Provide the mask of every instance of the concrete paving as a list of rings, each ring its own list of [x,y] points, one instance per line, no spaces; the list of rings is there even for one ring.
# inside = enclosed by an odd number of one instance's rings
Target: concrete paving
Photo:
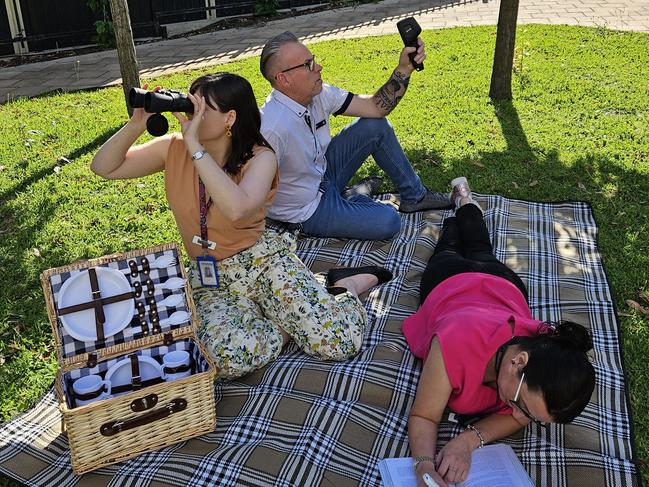
[[[493,25],[497,23],[500,0],[385,0],[378,3],[343,8],[278,20],[250,27],[217,31],[210,33],[138,45],[137,49],[141,78],[149,78],[178,71],[219,64],[259,54],[266,40],[289,29],[307,43],[325,40],[391,34],[396,33],[395,21],[408,16],[415,16],[424,30],[458,26]],[[118,58],[115,50],[100,52],[0,69],[0,101],[4,102],[25,96],[29,97],[57,90],[69,91],[114,85],[121,82]],[[592,26],[620,30],[649,32],[649,0],[524,0],[520,2],[518,24],[532,23]]]

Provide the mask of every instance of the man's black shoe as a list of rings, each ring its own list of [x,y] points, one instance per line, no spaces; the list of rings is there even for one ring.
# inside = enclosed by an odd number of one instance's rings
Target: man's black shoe
[[[444,193],[434,192],[430,190],[427,190],[423,198],[417,202],[412,202],[402,201],[399,208],[399,211],[405,213],[410,213],[420,211],[438,209],[440,210],[453,208],[454,206],[449,197],[449,193]]]
[[[345,199],[349,199],[355,196],[360,195],[371,196],[377,193],[382,184],[383,180],[380,176],[370,176],[363,179],[358,183],[352,186],[345,189],[342,193],[342,197]]]

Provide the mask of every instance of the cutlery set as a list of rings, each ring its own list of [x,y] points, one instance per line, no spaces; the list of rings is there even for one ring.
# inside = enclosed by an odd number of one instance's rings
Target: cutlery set
[[[161,321],[158,314],[158,308],[175,308],[182,305],[184,301],[182,294],[173,294],[157,302],[154,297],[156,286],[149,276],[151,269],[163,269],[177,265],[177,260],[173,255],[164,254],[151,261],[144,256],[139,259],[139,263],[133,259],[128,262],[131,278],[135,278],[141,275],[145,278],[141,281],[132,282],[136,304],[136,308],[142,335],[147,337],[151,333],[156,334],[162,332],[162,327],[176,326],[189,321],[190,315],[185,311],[177,311]],[[164,282],[157,284],[158,288],[167,291],[176,291],[185,288],[186,279],[178,277],[170,277]],[[146,317],[147,313],[151,327],[150,331]],[[136,300],[145,295],[144,301]]]

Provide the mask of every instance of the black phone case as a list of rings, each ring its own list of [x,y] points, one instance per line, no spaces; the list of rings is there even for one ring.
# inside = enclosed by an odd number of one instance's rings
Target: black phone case
[[[417,47],[417,39],[422,30],[418,23],[414,17],[409,17],[398,22],[397,27],[403,42],[406,47]],[[412,53],[408,56],[416,70],[420,71],[424,69],[423,63],[416,63],[414,60],[416,53]]]

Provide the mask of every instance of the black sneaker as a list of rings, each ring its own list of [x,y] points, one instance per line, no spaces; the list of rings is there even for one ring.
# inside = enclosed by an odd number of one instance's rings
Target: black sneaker
[[[404,201],[400,203],[399,211],[405,213],[410,213],[419,211],[439,209],[440,210],[453,208],[454,206],[449,197],[449,193],[441,193],[427,190],[423,198],[417,202],[410,202]]]
[[[382,178],[378,176],[370,176],[363,179],[353,186],[345,188],[342,193],[342,197],[345,199],[349,199],[355,196],[360,195],[371,196],[377,193],[383,182]]]

